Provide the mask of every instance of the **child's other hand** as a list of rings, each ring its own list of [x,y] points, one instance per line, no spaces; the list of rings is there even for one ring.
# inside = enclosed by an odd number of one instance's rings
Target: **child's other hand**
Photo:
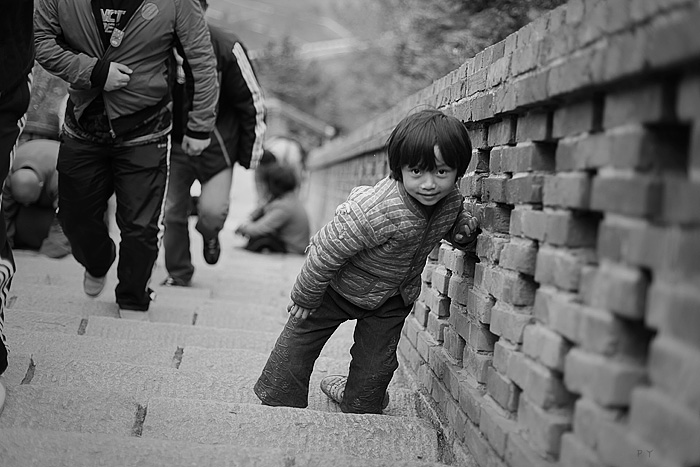
[[[298,305],[291,301],[287,307],[288,314],[293,317],[303,320],[307,318],[311,314],[316,310],[314,309],[310,309],[302,307]]]
[[[465,243],[469,237],[477,231],[478,227],[478,219],[475,217],[470,217],[466,220],[459,223],[457,231],[454,235],[454,240],[459,243]]]

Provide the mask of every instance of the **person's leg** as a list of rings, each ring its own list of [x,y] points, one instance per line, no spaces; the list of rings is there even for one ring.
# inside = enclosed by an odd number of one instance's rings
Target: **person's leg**
[[[59,150],[57,166],[59,177],[59,204],[58,217],[64,233],[70,242],[73,255],[80,264],[85,267],[87,273],[96,278],[104,278],[116,257],[115,245],[109,234],[108,226],[105,221],[107,203],[114,190],[112,163],[112,147],[96,145],[65,136]]]
[[[158,256],[159,242],[159,234],[162,228],[162,218],[167,178],[170,140],[167,136],[158,142],[140,146],[115,148],[114,169],[115,190],[117,202],[116,219],[121,235],[119,260],[117,272],[119,281],[115,291],[117,303],[121,310],[148,311],[152,292],[148,287],[154,265]]]
[[[352,318],[327,292],[319,309],[305,320],[290,317],[278,339],[259,378],[254,387],[254,392],[265,405],[306,408],[308,404],[309,381],[316,360],[326,342],[341,323]]]
[[[403,300],[399,295],[390,299],[378,309],[371,312],[365,317],[358,319],[354,334],[354,344],[351,349],[352,358],[343,399],[341,403],[341,411],[348,413],[382,413],[382,407],[386,391],[395,371],[398,367],[396,352],[404,321],[410,312],[411,307],[404,305]]]
[[[188,211],[190,200],[190,188],[195,178],[195,173],[190,163],[189,158],[182,150],[179,144],[174,144],[171,151],[169,175],[164,217],[165,229],[163,239],[165,263],[169,276],[183,284],[190,282],[194,272],[194,267],[191,260],[190,243],[188,220]]]
[[[204,241],[204,257],[208,264],[215,264],[218,260],[220,249],[218,235],[223,228],[227,217],[230,203],[230,192],[232,183],[233,167],[227,167],[202,184],[202,188],[197,207],[198,211],[198,220],[196,226],[197,231],[201,233]]]
[[[52,223],[55,217],[55,212],[53,208],[42,207],[35,205],[20,206],[15,219],[15,234],[14,241],[15,249],[19,249],[23,248],[28,249],[39,250],[47,237]]]
[[[19,83],[15,89],[10,89],[0,94],[0,187],[9,173],[18,139],[23,129],[25,120],[23,118],[30,101],[30,94],[31,74],[27,80]],[[4,373],[8,365],[8,355],[6,339],[4,333],[4,322],[5,300],[8,295],[15,269],[15,264],[7,234],[3,211],[0,204],[0,375]],[[4,388],[0,382],[0,412],[4,404]]]
[[[267,236],[250,237],[245,249],[249,251],[256,252],[287,253],[284,241],[278,237],[273,235],[265,235]]]

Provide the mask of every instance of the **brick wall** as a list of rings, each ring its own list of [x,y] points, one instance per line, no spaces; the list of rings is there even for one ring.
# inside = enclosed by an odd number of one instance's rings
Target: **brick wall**
[[[449,461],[466,464],[471,455],[482,466],[700,466],[700,4],[693,0],[573,0],[476,55],[459,68],[345,138],[312,152],[309,205],[316,228],[329,219],[354,185],[374,183],[387,174],[384,141],[397,122],[419,104],[435,106],[467,123],[474,145],[472,164],[459,186],[483,227],[476,255],[466,255],[444,243],[431,254],[423,274],[423,292],[405,326],[399,351],[435,408],[436,420],[443,425]]]

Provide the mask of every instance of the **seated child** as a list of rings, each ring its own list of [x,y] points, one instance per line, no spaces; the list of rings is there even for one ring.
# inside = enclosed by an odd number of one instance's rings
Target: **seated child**
[[[472,248],[476,242],[479,222],[463,209],[463,198],[455,183],[465,173],[471,158],[471,143],[466,127],[457,119],[436,110],[425,110],[406,117],[397,125],[387,141],[390,175],[373,186],[363,186],[353,189],[347,200],[338,207],[334,218],[312,238],[308,254],[291,292],[291,301],[287,307],[290,317],[253,389],[264,405],[307,407],[309,380],[316,360],[326,342],[340,324],[349,319],[357,319],[348,376],[329,375],[320,382],[322,391],[339,404],[344,413],[381,413],[388,403],[387,388],[398,365],[396,351],[404,322],[421,290],[421,275],[428,255],[442,239],[450,240],[457,247]]]
[[[310,229],[308,215],[296,192],[298,181],[295,170],[292,166],[275,162],[262,165],[256,170],[256,180],[259,184],[260,195],[262,199],[262,205],[253,211],[249,221],[237,227],[235,233],[247,237],[248,242],[245,248],[250,251],[259,252],[276,252],[283,253],[304,254],[310,240]]]

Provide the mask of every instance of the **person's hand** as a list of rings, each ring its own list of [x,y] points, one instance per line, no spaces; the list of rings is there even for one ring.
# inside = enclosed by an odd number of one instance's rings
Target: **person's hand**
[[[290,316],[303,320],[307,318],[311,314],[316,311],[314,309],[310,309],[302,307],[293,302],[290,302],[287,307],[287,310]]]
[[[454,235],[454,240],[459,243],[465,243],[469,237],[475,233],[478,227],[478,219],[475,217],[469,217],[469,218],[459,223],[457,230]]]
[[[109,67],[108,76],[103,89],[108,92],[123,88],[123,87],[127,86],[130,80],[130,76],[133,71],[128,66],[115,62],[111,62]]]
[[[201,155],[202,151],[208,147],[211,141],[211,138],[201,139],[196,139],[188,136],[184,136],[182,143],[182,149],[185,154],[195,157]]]

